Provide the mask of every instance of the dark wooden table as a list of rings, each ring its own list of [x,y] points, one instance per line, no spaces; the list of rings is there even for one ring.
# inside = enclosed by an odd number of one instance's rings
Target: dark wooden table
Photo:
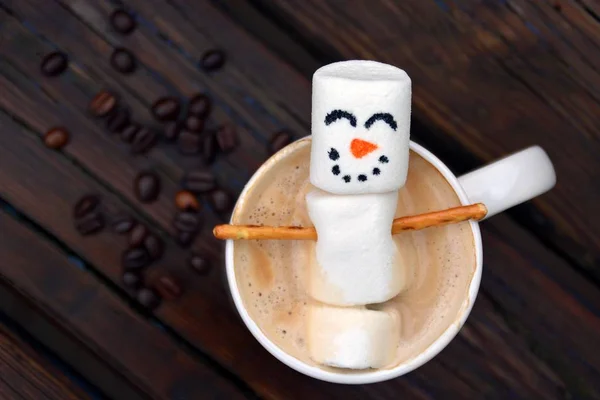
[[[0,309],[108,397],[127,399],[274,398],[423,398],[600,398],[600,3],[595,0],[406,0],[400,1],[236,0],[0,0]],[[413,80],[414,104],[412,138],[440,156],[457,174],[534,143],[544,146],[555,164],[559,182],[553,191],[482,224],[485,251],[482,287],[470,318],[455,340],[437,358],[407,376],[380,384],[357,386],[333,385],[302,376],[275,360],[256,342],[242,324],[229,298],[223,273],[222,245],[210,237],[211,226],[228,218],[202,196],[204,227],[189,249],[179,247],[172,221],[184,172],[202,165],[200,158],[179,155],[176,145],[162,141],[144,156],[132,156],[129,147],[88,112],[88,102],[104,88],[117,94],[136,122],[161,130],[148,109],[157,98],[170,95],[184,100],[197,93],[205,93],[214,101],[206,131],[228,123],[236,128],[240,144],[231,154],[220,154],[208,168],[215,173],[219,186],[236,196],[256,168],[268,157],[271,137],[282,130],[297,138],[309,134],[311,72],[324,63],[351,58],[375,59],[405,68]],[[106,217],[127,212],[165,242],[165,254],[144,273],[148,286],[167,275],[182,283],[183,295],[164,301],[152,311],[139,305],[135,292],[122,283],[121,253],[127,248],[127,238],[107,230],[83,238],[73,226],[73,204],[90,192],[99,196]],[[157,201],[143,205],[133,191],[134,178],[145,169],[159,175],[162,188]],[[62,75],[50,78],[39,73],[42,57],[57,49],[68,55],[70,65]],[[115,70],[108,61],[115,46],[130,49],[137,59],[137,69],[127,76]],[[137,19],[137,29],[129,35],[118,34],[109,23],[109,14],[124,5]],[[71,141],[60,152],[47,148],[41,138],[53,126],[63,126],[71,133]],[[222,49],[227,56],[224,67],[207,73],[198,62],[209,49]],[[211,269],[202,275],[191,269],[186,261],[193,252],[211,261]],[[4,398],[41,398],[12,385]],[[35,385],[51,399],[54,386]],[[14,356],[8,362],[17,368],[23,361]],[[0,382],[10,380],[0,366]]]

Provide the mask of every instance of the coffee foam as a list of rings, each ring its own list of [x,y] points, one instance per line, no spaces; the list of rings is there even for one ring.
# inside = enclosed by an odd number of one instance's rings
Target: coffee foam
[[[464,306],[467,291],[475,270],[476,263],[473,234],[467,222],[394,235],[394,240],[399,250],[402,265],[414,267],[406,271],[406,289],[391,301],[367,307],[396,313],[400,320],[400,338],[396,356],[387,368],[393,367],[414,357],[423,351],[452,324],[456,322],[459,312]],[[235,272],[242,299],[251,317],[270,340],[287,353],[310,365],[317,365],[310,359],[306,343],[306,318],[308,306],[311,301],[307,295],[308,264],[315,249],[315,241],[236,241],[234,245]],[[309,182],[309,167],[310,141],[286,157],[285,162],[272,164],[247,192],[243,204],[235,210],[232,222],[242,224],[289,225],[312,226],[304,199],[306,193],[314,188]],[[408,178],[405,186],[399,192],[396,217],[458,206],[460,202],[449,184],[434,167],[411,150]],[[353,372],[318,365],[322,369],[349,373]]]

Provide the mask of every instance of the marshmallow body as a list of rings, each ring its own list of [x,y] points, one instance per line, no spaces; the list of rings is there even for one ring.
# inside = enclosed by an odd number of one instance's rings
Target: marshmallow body
[[[397,295],[404,285],[404,276],[396,247],[391,234],[391,228],[397,204],[398,192],[378,194],[348,195],[335,195],[316,189],[307,194],[306,199],[309,216],[317,231],[318,238],[315,248],[315,258],[310,266],[308,292],[311,297],[325,303],[335,305],[360,305],[383,302]]]
[[[334,367],[355,369],[376,368],[384,367],[394,360],[399,338],[399,320],[396,315],[382,311],[375,311],[357,307],[345,308],[332,307],[326,305],[316,304],[310,306],[308,314],[308,341],[310,356],[315,362]]]
[[[310,180],[313,185],[325,191],[336,194],[384,193],[400,189],[405,183],[408,168],[411,101],[411,80],[403,70],[393,66],[372,61],[359,61],[355,60],[329,64],[317,70],[313,76],[312,117],[312,137],[310,171]]]

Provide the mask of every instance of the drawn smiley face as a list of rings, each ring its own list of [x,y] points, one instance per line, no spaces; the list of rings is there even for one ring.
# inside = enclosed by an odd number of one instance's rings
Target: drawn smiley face
[[[370,141],[355,137],[350,141],[349,150],[351,159],[342,161],[339,149],[332,147],[328,150],[328,158],[335,163],[331,168],[331,172],[334,176],[339,177],[346,183],[351,183],[354,179],[359,182],[365,182],[371,179],[375,179],[382,174],[382,168],[391,161],[385,153],[385,149],[381,149],[379,145]],[[345,119],[353,129],[357,127],[357,118],[350,112],[338,109],[334,109],[326,115],[324,123],[327,126]],[[363,126],[368,130],[377,122],[387,124],[392,131],[397,131],[397,123],[391,114],[378,112],[369,117]],[[383,153],[375,161],[370,160],[368,165],[361,165],[360,168],[365,170],[353,175],[345,173],[342,165],[351,163],[356,165],[357,160],[362,159],[379,150]]]

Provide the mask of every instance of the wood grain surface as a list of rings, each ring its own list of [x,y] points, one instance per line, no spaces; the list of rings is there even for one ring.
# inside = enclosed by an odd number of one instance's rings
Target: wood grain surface
[[[90,398],[84,391],[75,385],[72,381],[28,344],[4,326],[0,326],[0,392],[6,400],[21,397],[30,399],[81,400]],[[7,392],[13,392],[10,396]]]
[[[267,144],[274,133],[285,129],[297,138],[309,132],[310,80],[283,60],[301,60],[272,52],[273,44],[253,37],[231,9],[231,1],[128,0],[125,5],[138,20],[138,27],[129,37],[116,34],[108,23],[108,16],[122,1],[24,0],[0,3],[0,197],[37,226],[33,230],[0,213],[0,232],[13,247],[0,243],[2,255],[21,261],[21,269],[1,268],[2,285],[34,303],[39,312],[71,332],[71,336],[127,382],[139,395],[163,398],[195,398],[204,390],[218,398],[256,397],[277,399],[312,398],[470,398],[600,398],[600,292],[593,280],[595,251],[594,215],[584,218],[597,198],[595,108],[583,106],[595,86],[575,73],[566,82],[581,107],[565,100],[550,101],[558,92],[546,84],[544,94],[533,96],[529,88],[499,67],[491,49],[514,50],[502,41],[495,48],[482,27],[476,47],[470,14],[450,3],[429,8],[430,18],[416,2],[359,2],[300,2],[260,4],[254,12],[271,22],[268,32],[296,33],[291,41],[307,49],[303,56],[317,57],[317,63],[354,56],[377,58],[407,67],[415,85],[416,123],[436,129],[419,129],[417,139],[435,151],[441,146],[444,159],[457,170],[539,141],[551,154],[565,185],[536,201],[534,211],[521,209],[532,224],[503,214],[481,224],[485,245],[482,289],[467,324],[449,347],[427,365],[401,378],[375,385],[343,386],[324,383],[296,373],[273,358],[254,339],[239,319],[227,291],[220,243],[211,238],[212,225],[226,221],[228,214],[217,212],[202,198],[204,229],[188,251],[177,247],[173,225],[174,196],[187,169],[202,167],[213,171],[219,184],[235,196],[268,154]],[[213,165],[204,167],[198,158],[180,156],[172,144],[161,142],[145,156],[131,156],[128,147],[106,132],[102,123],[90,116],[87,107],[92,95],[105,88],[113,90],[131,111],[134,120],[160,130],[147,109],[157,98],[168,95],[184,100],[198,92],[209,94],[215,105],[208,122],[211,129],[228,122],[237,128],[240,144],[232,154],[219,156]],[[84,239],[73,229],[72,206],[83,194],[98,193],[107,216],[126,212],[145,224],[166,242],[165,256],[147,269],[147,280],[169,273],[183,283],[184,296],[163,303],[153,314],[141,309],[121,280],[120,258],[127,240],[108,231]],[[142,205],[133,194],[132,182],[141,170],[153,170],[161,179],[162,191],[156,202]],[[43,55],[58,49],[69,54],[69,67],[61,77],[43,78],[38,71]],[[138,70],[126,77],[112,68],[108,60],[117,45],[131,49],[138,61]],[[62,124],[72,133],[72,142],[60,152],[47,149],[39,138],[48,128]],[[223,49],[228,57],[224,69],[207,74],[197,66],[203,52],[215,48]],[[185,262],[193,251],[208,256],[213,265],[208,275],[197,275]],[[543,56],[539,61],[545,79],[561,77],[568,68]],[[80,270],[48,242],[50,238],[86,262]],[[522,54],[543,54],[531,37],[518,45]],[[567,201],[583,201],[570,219],[564,216],[569,190],[574,194]],[[464,3],[484,18],[489,2]],[[594,32],[595,22],[584,19],[585,38]],[[31,242],[36,252],[20,252],[24,241]],[[573,131],[568,141],[559,136],[560,127]],[[512,13],[487,16],[522,23],[511,17]],[[583,41],[568,46],[583,54]],[[460,39],[469,50],[459,58]],[[274,15],[286,15],[286,20],[269,19]],[[407,41],[394,40],[405,33]]]

